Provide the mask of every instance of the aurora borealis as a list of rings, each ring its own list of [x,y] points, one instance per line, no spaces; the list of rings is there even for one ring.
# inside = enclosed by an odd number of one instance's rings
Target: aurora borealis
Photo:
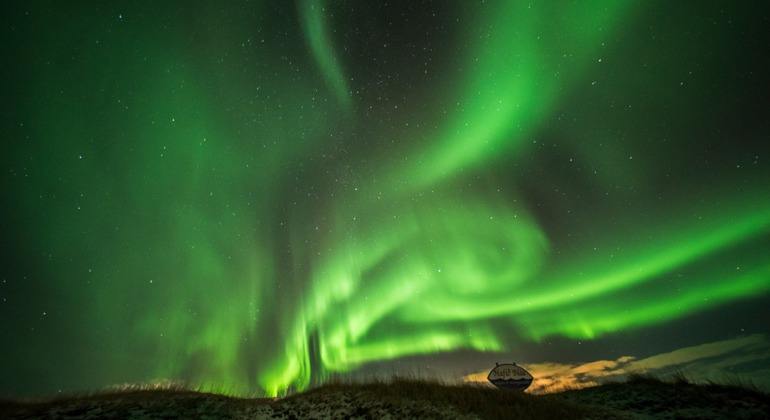
[[[334,375],[398,371],[402,366],[453,366],[458,376],[510,358],[534,363],[653,354],[712,341],[770,334],[770,107],[769,7],[762,2],[573,1],[553,3],[521,1],[425,1],[383,2],[254,0],[223,5],[141,1],[81,8],[52,2],[1,5],[3,101],[0,113],[3,257],[0,276],[0,393],[51,393],[162,379],[185,381],[203,388],[280,395]]]

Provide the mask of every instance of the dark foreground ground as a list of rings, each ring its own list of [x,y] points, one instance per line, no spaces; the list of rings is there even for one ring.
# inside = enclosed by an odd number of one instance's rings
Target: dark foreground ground
[[[200,418],[261,419],[348,418],[375,419],[428,418],[445,419],[449,418],[588,419],[654,419],[677,418],[708,419],[770,419],[770,395],[756,390],[732,386],[668,383],[653,379],[638,378],[625,382],[547,395],[533,395],[478,386],[450,386],[418,381],[393,381],[387,384],[331,384],[283,399],[243,399],[185,390],[164,390],[103,393],[38,402],[0,399],[0,418],[21,419],[113,419],[136,418],[147,419]]]

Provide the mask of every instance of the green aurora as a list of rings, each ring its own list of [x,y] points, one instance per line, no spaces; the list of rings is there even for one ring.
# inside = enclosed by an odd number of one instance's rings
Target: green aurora
[[[4,236],[11,239],[3,269],[2,304],[3,328],[2,360],[36,360],[46,389],[159,379],[182,379],[203,388],[276,395],[374,363],[459,351],[505,353],[555,337],[590,340],[673,322],[770,293],[770,214],[767,97],[752,93],[767,82],[768,63],[734,65],[752,54],[735,46],[761,38],[762,15],[746,4],[675,5],[649,2],[578,1],[555,4],[513,1],[423,3],[398,6],[303,0],[289,6],[279,1],[245,2],[224,11],[212,5],[106,5],[80,10],[50,2],[4,10],[5,55],[15,58],[2,67],[11,104],[3,105],[2,181],[5,193]],[[3,376],[21,376],[31,362],[2,367]]]

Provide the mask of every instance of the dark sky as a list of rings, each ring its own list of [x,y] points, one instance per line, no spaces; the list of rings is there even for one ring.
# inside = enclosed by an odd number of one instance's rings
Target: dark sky
[[[334,375],[388,375],[401,372],[457,377],[491,368],[494,362],[518,361],[540,377],[561,375],[553,366],[600,366],[592,378],[623,370],[691,369],[693,375],[739,374],[770,385],[770,302],[770,7],[766,1],[395,1],[261,1],[203,2],[5,2],[0,8],[2,100],[0,104],[0,238],[0,394],[36,395],[97,389],[112,384],[172,380],[237,394],[279,394]]]

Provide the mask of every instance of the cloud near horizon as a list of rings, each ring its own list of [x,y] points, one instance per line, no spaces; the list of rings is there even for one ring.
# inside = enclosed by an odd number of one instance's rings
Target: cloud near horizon
[[[770,369],[759,367],[770,366],[770,339],[761,333],[744,337],[702,344],[683,348],[640,359],[635,356],[622,356],[615,360],[602,360],[579,363],[555,363],[551,362],[522,364],[535,378],[527,392],[536,394],[558,392],[563,390],[596,386],[608,381],[620,379],[632,373],[649,374],[664,378],[675,373],[683,373],[691,382],[729,382],[731,378],[739,378],[750,382],[761,388],[770,389]],[[490,370],[487,370],[467,375],[462,379],[466,382],[487,383],[487,376]]]

